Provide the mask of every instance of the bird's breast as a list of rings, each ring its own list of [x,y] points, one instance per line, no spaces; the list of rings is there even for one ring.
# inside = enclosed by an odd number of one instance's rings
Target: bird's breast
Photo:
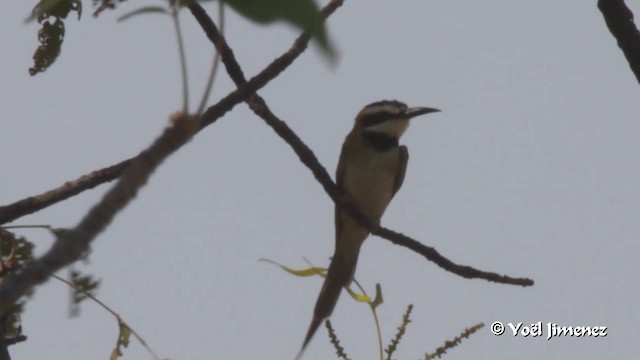
[[[393,195],[397,173],[400,165],[400,156],[397,148],[383,153],[368,151],[358,154],[356,158],[352,159],[346,168],[344,182],[345,189],[352,201],[356,203],[362,212],[369,217],[373,219],[379,219],[383,214]]]

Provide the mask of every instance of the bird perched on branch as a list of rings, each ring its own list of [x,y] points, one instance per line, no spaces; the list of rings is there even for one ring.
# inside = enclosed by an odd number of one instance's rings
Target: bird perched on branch
[[[346,196],[347,201],[357,206],[362,213],[377,224],[392,198],[402,185],[408,160],[407,146],[399,145],[399,139],[408,127],[410,119],[440,110],[427,107],[410,107],[400,101],[378,101],[365,106],[356,117],[354,126],[344,141],[337,168],[336,183]],[[353,278],[361,245],[370,232],[336,205],[335,212],[335,222],[336,238],[335,251],[325,280],[316,303],[313,318],[298,357],[299,358],[323,320],[330,316],[336,304],[343,287],[348,287]]]

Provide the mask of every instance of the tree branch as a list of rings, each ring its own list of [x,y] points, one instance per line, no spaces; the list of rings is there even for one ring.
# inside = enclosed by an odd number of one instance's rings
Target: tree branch
[[[36,212],[56,203],[76,195],[82,192],[93,188],[101,184],[117,179],[131,162],[132,158],[102,169],[97,170],[71,181],[69,181],[58,187],[38,195],[26,198],[5,206],[0,207],[0,224],[10,222],[20,217]]]
[[[397,245],[406,247],[422,255],[445,270],[466,278],[479,278],[499,283],[527,286],[533,285],[533,280],[526,278],[515,278],[495,273],[478,270],[471,267],[455,264],[437,252],[434,248],[426,246],[417,241],[397,232],[376,225],[368,218],[353,204],[343,201],[342,193],[323,166],[319,162],[312,150],[288,127],[286,123],[273,114],[262,97],[255,93],[245,99],[251,109],[271,127],[284,141],[288,143],[301,160],[309,169],[333,201],[351,216],[365,226],[374,234],[384,238]],[[194,16],[217,49],[230,77],[238,87],[243,87],[246,83],[243,73],[232,51],[212,20],[201,6],[197,3],[192,3],[189,8]],[[342,0],[333,0],[323,10],[326,17],[344,2]]]
[[[633,23],[633,14],[625,4],[623,0],[598,0],[598,7],[602,13],[606,23],[612,35],[616,38],[618,45],[623,52],[630,66],[639,83],[640,81],[640,33]]]
[[[5,206],[0,206],[0,224],[4,224],[15,220],[23,216],[33,213],[104,183],[117,179],[136,157],[134,157],[113,165],[97,170],[36,196],[26,198]],[[263,87],[288,67],[307,47],[310,38],[307,34],[303,34],[295,40],[290,49],[274,60],[266,67],[249,81],[247,86],[237,89],[206,110],[201,117],[201,125],[200,130],[216,121],[239,103],[243,101],[247,95]],[[334,11],[338,6],[334,0],[321,11],[327,16]]]
[[[197,122],[184,115],[175,119],[172,126],[166,129],[160,137],[146,150],[133,160],[123,173],[119,180],[85,216],[76,227],[60,234],[50,249],[38,259],[30,261],[19,271],[9,274],[0,283],[0,310],[3,314],[8,307],[24,295],[34,286],[44,282],[57,270],[78,260],[82,255],[88,251],[91,241],[109,225],[117,213],[136,197],[138,192],[161,162],[187,142],[196,131]]]
[[[0,315],[12,304],[25,294],[32,287],[44,282],[57,270],[78,260],[89,248],[91,241],[110,224],[116,214],[130,202],[163,160],[187,142],[193,135],[214,122],[248,96],[267,84],[271,80],[277,76],[305,50],[310,37],[304,33],[297,39],[289,50],[276,59],[257,75],[205,111],[196,122],[183,115],[175,120],[172,127],[168,128],[149,148],[133,158],[116,165],[97,171],[98,175],[89,174],[59,188],[53,190],[31,200],[30,206],[23,205],[18,209],[14,204],[0,208],[0,215],[9,221],[34,211],[37,206],[43,208],[101,183],[120,177],[119,181],[103,197],[101,201],[92,208],[76,227],[60,235],[49,250],[40,258],[29,262],[19,271],[6,276],[0,283]]]

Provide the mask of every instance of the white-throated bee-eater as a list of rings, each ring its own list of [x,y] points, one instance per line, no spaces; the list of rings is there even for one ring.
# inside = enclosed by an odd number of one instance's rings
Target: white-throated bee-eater
[[[379,222],[390,201],[403,183],[408,159],[407,147],[399,144],[399,139],[408,127],[410,119],[440,110],[427,107],[409,107],[400,101],[378,101],[365,106],[356,117],[354,126],[344,141],[337,168],[336,183],[346,196],[347,200],[357,206],[361,212],[375,222]],[[335,211],[335,251],[315,306],[314,315],[298,357],[299,358],[323,320],[329,317],[334,309],[342,289],[348,286],[353,278],[361,245],[371,232],[336,206]]]

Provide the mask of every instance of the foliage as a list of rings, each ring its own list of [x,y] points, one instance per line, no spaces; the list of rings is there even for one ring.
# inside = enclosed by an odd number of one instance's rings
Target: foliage
[[[317,4],[312,0],[222,0],[227,4],[244,17],[254,22],[262,24],[268,24],[277,21],[284,21],[307,32],[321,47],[325,55],[331,57],[335,57],[335,52],[332,48],[324,25],[324,20],[319,11]]]
[[[64,19],[73,11],[78,12],[78,19],[80,19],[82,7],[80,0],[41,0],[35,7],[33,11],[33,15],[42,26],[38,33],[38,38],[40,45],[36,50],[33,56],[34,64],[29,70],[30,75],[34,75],[40,72],[43,72],[56,60],[60,53],[62,43],[64,39],[65,31]]]
[[[34,245],[23,237],[18,237],[10,231],[0,228],[0,254],[2,257],[0,260],[0,277],[4,276],[6,273],[17,270],[23,267],[25,263],[33,258],[33,253]],[[28,297],[31,297],[33,293],[31,291],[26,297],[14,304],[2,304],[3,313],[7,314],[4,334],[0,334],[2,336],[16,337],[22,335],[22,329],[20,317],[24,310],[24,305]]]
[[[72,268],[69,272],[69,282],[73,283],[70,307],[70,316],[75,316],[79,315],[80,307],[79,309],[79,304],[83,301],[90,298],[89,295],[95,295],[101,281],[95,279],[92,275],[82,273],[76,269]]]
[[[336,53],[329,40],[322,15],[314,0],[220,0],[232,8],[241,15],[254,23],[263,24],[268,24],[278,21],[284,21],[299,29],[303,30],[315,40],[322,50],[323,54],[333,61],[336,57]],[[64,20],[73,11],[77,12],[80,20],[82,8],[81,0],[40,0],[34,9],[30,20],[36,19],[42,26],[38,33],[40,45],[36,50],[33,56],[34,64],[28,71],[32,76],[48,69],[56,60],[60,54],[65,34],[65,27]],[[119,18],[123,20],[144,13],[170,13],[161,6],[146,6],[127,13]],[[95,18],[106,9],[115,9],[118,4],[125,0],[93,0],[93,4],[96,9],[94,13]],[[194,0],[169,0],[170,6],[187,6],[195,2]],[[203,2],[208,0],[199,0]]]
[[[131,333],[131,329],[118,317],[119,332],[117,341],[115,346],[110,356],[110,360],[115,360],[123,355],[122,350],[123,346],[125,349],[129,345]]]

